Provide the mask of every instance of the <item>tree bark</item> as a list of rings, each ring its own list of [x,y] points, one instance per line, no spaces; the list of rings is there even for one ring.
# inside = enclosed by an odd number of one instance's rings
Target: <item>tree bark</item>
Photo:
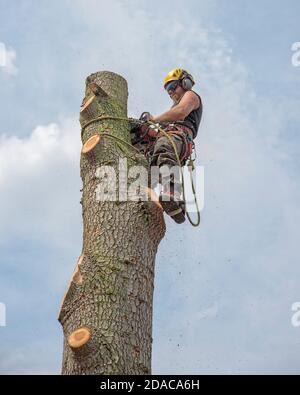
[[[157,201],[124,201],[118,198],[118,190],[125,186],[119,175],[119,160],[127,158],[128,168],[139,165],[144,165],[146,159],[132,149],[111,138],[102,135],[103,131],[130,143],[129,121],[125,120],[108,119],[89,122],[93,119],[104,116],[127,117],[127,101],[128,93],[126,80],[114,73],[103,71],[90,75],[86,80],[85,96],[80,115],[83,148],[81,154],[80,169],[83,186],[82,192],[83,242],[82,250],[74,273],[64,298],[58,318],[63,328],[64,336],[64,344],[62,374],[123,374],[151,374],[152,320],[155,258],[158,246],[165,233],[165,226],[162,209]],[[115,170],[118,188],[116,201],[98,201],[96,192],[99,184],[99,170],[100,166],[109,166]],[[109,191],[112,180],[107,180]]]

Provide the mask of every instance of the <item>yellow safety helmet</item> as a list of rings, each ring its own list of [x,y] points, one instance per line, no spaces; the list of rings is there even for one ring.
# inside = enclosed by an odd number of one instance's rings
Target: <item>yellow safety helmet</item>
[[[176,69],[171,70],[167,75],[164,80],[164,86],[165,88],[167,84],[172,81],[180,81],[182,87],[186,90],[190,90],[195,83],[193,78],[192,75],[187,72],[187,71],[180,68],[176,68]]]

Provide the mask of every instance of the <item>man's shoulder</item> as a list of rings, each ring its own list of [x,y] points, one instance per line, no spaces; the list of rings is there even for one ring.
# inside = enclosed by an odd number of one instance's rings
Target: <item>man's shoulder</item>
[[[184,95],[186,98],[187,99],[192,101],[194,105],[195,109],[199,108],[201,104],[201,98],[199,94],[192,90],[187,90]]]
[[[192,90],[189,92],[192,92],[194,96],[196,96],[198,100],[200,106],[201,102],[201,96],[196,92]]]

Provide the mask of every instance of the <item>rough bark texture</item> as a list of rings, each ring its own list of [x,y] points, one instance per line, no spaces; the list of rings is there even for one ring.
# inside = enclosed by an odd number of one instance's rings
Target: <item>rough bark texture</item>
[[[144,158],[129,148],[118,144],[110,138],[101,137],[100,142],[88,153],[81,153],[80,169],[83,186],[82,204],[83,226],[83,247],[73,276],[62,303],[59,318],[64,334],[64,345],[62,374],[151,374],[152,320],[155,257],[158,245],[165,233],[165,226],[162,210],[156,202],[122,201],[96,201],[96,190],[100,180],[96,176],[97,167],[104,165],[113,166],[118,176],[119,157],[128,157],[128,167],[143,163]],[[80,120],[82,126],[92,119],[101,116],[127,117],[127,101],[128,93],[126,81],[120,76],[110,72],[97,72],[86,79],[85,104],[81,111]],[[82,132],[82,145],[92,136],[105,131],[130,142],[129,121],[111,120],[102,120],[88,125]]]

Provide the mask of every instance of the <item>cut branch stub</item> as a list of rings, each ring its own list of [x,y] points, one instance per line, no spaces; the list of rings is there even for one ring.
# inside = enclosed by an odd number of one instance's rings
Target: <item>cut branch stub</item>
[[[82,153],[85,154],[86,154],[93,150],[95,147],[99,142],[101,138],[102,137],[98,134],[94,134],[96,135],[91,136],[85,143],[82,148]]]
[[[95,114],[97,114],[98,110],[98,105],[96,96],[93,93],[92,95],[83,100],[83,102],[80,108],[80,116],[85,120],[89,120],[93,118],[94,118]]]
[[[108,97],[108,95],[99,85],[94,82],[93,82],[88,85],[88,86],[94,94],[94,95],[104,97],[102,98]]]
[[[83,101],[83,103],[80,108],[80,113],[83,113],[86,109],[93,101],[95,99],[95,95],[93,95],[88,99]]]
[[[87,343],[90,339],[91,337],[91,333],[90,329],[86,327],[81,327],[83,328],[80,328],[71,333],[68,338],[68,342],[69,346],[73,349],[77,349],[81,347]]]
[[[77,285],[82,285],[83,280],[82,276],[80,272],[80,266],[83,260],[84,256],[84,254],[81,254],[78,260],[72,277],[65,292],[61,303],[60,310],[58,318],[59,321],[61,321],[61,318],[62,310],[65,300],[66,299],[71,287],[72,283],[74,283]]]
[[[73,275],[72,281],[77,285],[82,285],[83,281],[83,278],[80,272],[79,267],[78,267],[76,271]]]

